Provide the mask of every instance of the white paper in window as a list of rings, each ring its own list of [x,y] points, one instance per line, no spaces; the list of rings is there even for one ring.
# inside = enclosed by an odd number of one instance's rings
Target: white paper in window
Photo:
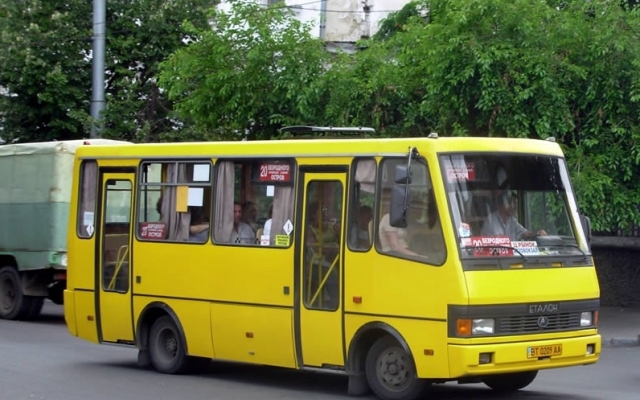
[[[204,189],[205,188],[191,187],[188,190],[188,198],[187,202],[188,202],[187,206],[197,206],[199,207],[203,205]]]
[[[209,181],[209,177],[210,165],[208,164],[196,164],[194,165],[193,174],[193,181],[196,182],[203,182]]]
[[[274,196],[275,188],[273,185],[268,185],[266,189],[266,196],[271,197],[273,197]]]
[[[94,212],[90,211],[85,211],[83,214],[83,225],[86,226],[93,225],[94,223]]]

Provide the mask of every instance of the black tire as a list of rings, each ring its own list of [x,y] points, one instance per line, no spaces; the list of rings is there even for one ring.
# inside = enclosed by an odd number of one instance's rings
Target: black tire
[[[149,352],[150,360],[154,368],[159,372],[167,374],[180,374],[186,372],[189,368],[190,360],[186,353],[184,344],[178,329],[176,325],[170,317],[166,315],[157,319],[152,325],[149,336]]]
[[[25,296],[29,302],[29,308],[23,319],[31,321],[36,320],[40,315],[44,303],[45,297],[35,296]]]
[[[524,388],[533,382],[539,371],[528,371],[526,372],[512,373],[495,375],[491,375],[484,378],[483,379],[484,384],[497,392],[504,393],[513,392]]]
[[[21,288],[20,277],[16,269],[11,266],[0,267],[0,319],[17,320],[24,318],[28,314],[31,303],[28,297],[23,295]]]
[[[418,378],[415,370],[414,361],[411,354],[406,351],[395,339],[390,336],[384,336],[376,341],[367,354],[365,369],[368,383],[374,393],[383,400],[414,400],[423,395],[428,386],[428,382]]]

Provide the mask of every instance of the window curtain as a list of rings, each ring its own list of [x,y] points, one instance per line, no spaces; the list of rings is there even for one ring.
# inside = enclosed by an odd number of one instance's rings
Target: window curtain
[[[188,241],[189,237],[190,216],[189,212],[176,212],[177,200],[177,186],[165,186],[163,195],[162,206],[162,222],[167,226],[167,239],[171,241]],[[185,164],[167,164],[166,173],[166,182],[172,183],[183,182],[187,182],[187,170]]]
[[[235,174],[233,162],[227,161],[217,163],[216,189],[215,198],[214,238],[216,242],[225,243],[230,242],[231,235],[233,228],[234,200]]]
[[[287,221],[291,220],[292,223],[295,206],[294,195],[294,186],[276,186],[275,188],[273,205],[272,220],[270,235],[270,244],[275,246],[275,239],[276,235],[286,235],[284,227]],[[292,231],[290,235],[294,235]]]

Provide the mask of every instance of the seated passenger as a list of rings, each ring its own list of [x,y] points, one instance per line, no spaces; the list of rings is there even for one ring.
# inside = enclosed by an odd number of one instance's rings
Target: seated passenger
[[[357,223],[352,225],[351,236],[352,246],[358,248],[368,248],[371,242],[369,235],[369,224],[373,217],[373,211],[371,207],[367,205],[362,205],[359,210],[359,215],[357,219]]]
[[[209,232],[209,224],[208,219],[205,215],[204,211],[202,207],[192,207],[190,211],[191,215],[191,220],[189,230],[189,241],[200,242],[204,242],[208,240]]]
[[[397,228],[390,225],[389,215],[387,212],[380,221],[379,230],[379,237],[382,252],[389,253],[396,253],[407,256],[416,257],[425,257],[415,252],[410,250],[407,242],[408,236],[408,232],[406,228]]]
[[[250,226],[255,233],[259,227],[257,223],[257,209],[254,203],[250,201],[247,201],[242,208],[242,217],[241,222],[242,222]]]
[[[251,227],[247,224],[241,221],[242,217],[242,207],[239,202],[234,202],[234,224],[233,229],[231,235],[230,242],[234,244],[256,244],[255,234]]]

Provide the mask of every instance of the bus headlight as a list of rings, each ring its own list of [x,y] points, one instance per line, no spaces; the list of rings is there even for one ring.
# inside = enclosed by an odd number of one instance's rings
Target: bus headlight
[[[67,254],[65,253],[61,255],[60,260],[60,265],[64,267],[67,267]]]
[[[472,335],[494,334],[495,323],[495,319],[472,319]]]
[[[593,313],[591,312],[582,312],[580,316],[580,326],[583,327],[592,326],[593,324]]]

